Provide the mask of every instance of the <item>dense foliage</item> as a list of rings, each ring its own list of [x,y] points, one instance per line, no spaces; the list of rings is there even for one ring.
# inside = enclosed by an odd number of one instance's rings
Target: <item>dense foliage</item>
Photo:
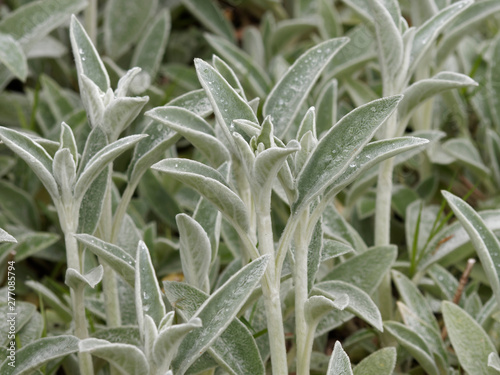
[[[105,0],[12,0],[0,5],[0,231],[0,312],[0,374],[260,375],[317,374],[500,374],[500,64],[500,2],[496,0]]]

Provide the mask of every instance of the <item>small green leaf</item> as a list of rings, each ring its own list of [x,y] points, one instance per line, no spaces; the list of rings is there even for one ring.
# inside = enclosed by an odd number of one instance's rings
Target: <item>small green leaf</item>
[[[317,112],[317,117],[316,122],[317,134],[321,137],[323,133],[328,131],[337,121],[337,109],[338,87],[338,80],[333,80],[328,84],[326,85],[320,93],[317,100],[316,104]]]
[[[439,372],[429,348],[423,339],[416,333],[409,328],[398,322],[386,321],[384,323],[384,327],[417,361],[429,375],[439,375]]]
[[[148,73],[152,80],[155,78],[164,55],[169,36],[171,25],[170,13],[164,8],[159,14],[145,32],[139,42],[134,51],[130,66],[136,66],[141,68],[144,72]]]
[[[93,253],[105,261],[109,265],[133,287],[135,284],[135,259],[128,253],[119,247],[115,245],[105,242],[91,235],[85,234],[76,234],[75,238],[84,245]]]
[[[36,281],[32,280],[28,280],[25,284],[32,289],[38,293],[43,297],[45,303],[54,309],[61,318],[66,322],[71,322],[73,315],[71,309],[51,290],[42,284]]]
[[[397,355],[395,347],[389,347],[378,350],[365,358],[354,368],[354,375],[392,375],[395,367]]]
[[[80,341],[78,346],[80,352],[86,353],[90,353],[94,356],[101,358],[105,360],[122,373],[129,375],[149,375],[149,364],[143,352],[135,346],[127,344],[111,343],[105,340],[90,338]]]
[[[262,256],[241,269],[238,273],[231,277],[226,283],[207,299],[194,316],[200,318],[203,323],[203,327],[199,329],[192,331],[188,334],[180,346],[178,354],[173,362],[174,373],[182,375],[188,368],[223,332],[229,325],[260,280],[266,268],[269,258],[268,256]]]
[[[17,262],[25,259],[31,256],[35,256],[39,252],[46,249],[57,242],[60,238],[60,236],[54,233],[46,232],[28,232],[17,236],[17,244],[11,248],[16,252],[15,258]]]
[[[488,367],[490,367],[495,370],[496,370],[497,373],[500,373],[500,358],[498,354],[494,352],[493,352],[489,354],[488,359]]]
[[[208,275],[211,262],[211,248],[210,241],[206,232],[196,220],[184,214],[180,214],[175,217],[179,229],[180,243],[180,254],[183,273],[187,283],[207,293],[208,293],[210,288]]]
[[[0,345],[4,346],[10,346],[9,344],[12,339],[8,336],[13,333],[10,332],[11,324],[13,316],[15,317],[15,325],[16,332],[20,330],[26,326],[30,321],[36,312],[36,306],[30,303],[25,302],[21,301],[16,301],[15,310],[15,316],[12,314],[12,310],[8,308],[13,304],[7,304],[7,299],[5,299],[0,306],[0,313],[6,318],[0,322],[0,334],[2,335],[0,341]]]
[[[68,268],[66,272],[65,283],[66,284],[75,290],[87,285],[93,288],[102,280],[103,275],[104,271],[102,265],[99,265],[84,275],[80,274],[76,269]]]
[[[275,86],[267,98],[263,107],[263,116],[271,115],[275,126],[275,132],[280,139],[285,136],[288,128],[289,128],[298,114],[301,107],[313,86],[323,70],[333,57],[347,42],[348,38],[336,38],[319,44],[313,47],[300,56]]]
[[[217,171],[205,165],[195,161],[184,159],[166,159],[152,166],[153,169],[169,174],[197,191],[216,206],[222,213],[232,224],[247,230],[249,226],[249,220],[246,207],[242,200],[228,187],[226,182],[222,175]]]
[[[112,0],[106,3],[104,22],[104,44],[107,54],[113,58],[116,59],[125,54],[130,48],[139,38],[150,21],[150,17],[156,11],[158,0],[146,0],[139,2],[128,0]]]
[[[341,311],[347,308],[349,304],[350,300],[348,295],[339,293],[335,299],[325,297],[321,295],[314,295],[308,298],[304,305],[305,318],[309,326],[309,329],[314,329],[319,321],[324,315],[333,310],[337,310]]]
[[[344,351],[340,342],[336,341],[329,363],[327,371],[327,375],[353,375],[353,372],[351,366],[350,360],[346,352]]]
[[[380,99],[367,104],[354,110],[340,120],[320,141],[297,178],[297,184],[298,196],[292,207],[292,212],[296,213],[315,197],[344,171],[348,168],[350,163],[373,136],[375,132],[393,112],[401,99],[401,95],[388,98]]]
[[[10,366],[8,360],[4,361],[0,369],[1,375],[26,375],[31,374],[46,363],[55,359],[60,359],[79,350],[78,345],[79,339],[74,336],[66,335],[60,335],[52,337],[45,337],[31,343],[16,351],[16,355],[15,367]]]
[[[230,41],[234,41],[235,37],[235,31],[232,25],[223,14],[221,9],[214,2],[202,0],[182,0],[183,5],[206,27],[211,31],[220,36],[225,38]]]
[[[102,92],[106,92],[110,86],[110,82],[108,74],[100,57],[95,47],[81,24],[73,14],[71,21],[70,30],[70,36],[73,54],[75,57],[75,62],[78,74],[78,78],[81,86],[81,75],[84,75],[97,85]]]
[[[187,93],[177,97],[166,104],[165,106],[174,107],[180,107],[185,109],[203,118],[207,117],[213,113],[213,109],[209,99],[206,94],[205,89],[200,89],[196,90],[190,91]]]
[[[24,82],[26,79],[28,74],[28,70],[27,59],[22,49],[20,44],[10,35],[0,33],[0,63],[3,63],[10,71],[13,74],[19,79]]]
[[[0,228],[0,242],[4,242],[17,243],[17,240],[12,236],[4,230]]]
[[[53,163],[53,170],[52,172],[55,180],[58,185],[62,200],[63,204],[70,204],[73,198],[73,188],[75,183],[76,177],[76,165],[74,160],[69,149],[59,149],[54,156]]]
[[[443,148],[445,152],[452,156],[465,165],[470,168],[481,177],[483,178],[491,174],[490,170],[483,162],[480,154],[476,147],[473,144],[470,139],[462,138],[452,138],[447,141],[443,144]]]
[[[27,163],[43,184],[51,196],[53,200],[58,200],[60,195],[59,194],[57,183],[52,175],[52,165],[53,161],[47,151],[27,136],[21,133],[11,129],[0,127],[0,138],[3,143]]]
[[[340,241],[334,240],[324,240],[323,245],[321,251],[321,257],[320,261],[322,262],[330,259],[338,257],[342,255],[354,252],[356,251],[349,245]]]
[[[492,368],[488,368],[488,358],[491,352],[497,352],[489,336],[479,324],[474,319],[458,306],[445,300],[442,305],[442,311],[446,328],[454,350],[463,369],[470,374],[494,374],[495,372]]]
[[[484,221],[472,207],[458,197],[446,191],[441,191],[456,216],[468,234],[476,250],[491,287],[499,305],[500,305],[500,242],[493,232],[489,229]]]

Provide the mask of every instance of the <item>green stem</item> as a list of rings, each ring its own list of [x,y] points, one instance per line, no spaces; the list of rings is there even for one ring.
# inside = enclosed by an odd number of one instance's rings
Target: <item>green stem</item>
[[[88,6],[84,11],[84,21],[86,30],[93,44],[96,45],[97,37],[97,0],[89,0]]]
[[[116,243],[121,226],[126,213],[126,211],[130,202],[134,192],[137,184],[132,185],[128,184],[123,193],[113,218],[113,222],[111,232],[111,243]]]
[[[84,296],[84,287],[82,286],[74,290],[73,288],[71,291],[71,296],[72,298],[75,323],[75,334],[79,339],[83,339],[88,338],[88,331],[85,313]],[[94,375],[93,367],[92,358],[90,353],[78,353],[79,361],[80,375]]]

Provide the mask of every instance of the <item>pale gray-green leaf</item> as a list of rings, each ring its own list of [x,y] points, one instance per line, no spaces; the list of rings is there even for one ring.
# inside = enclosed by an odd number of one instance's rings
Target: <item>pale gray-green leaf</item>
[[[76,165],[74,160],[69,149],[65,148],[58,150],[54,156],[53,163],[53,170],[52,172],[55,180],[58,185],[60,193],[62,200],[65,204],[70,204],[73,197],[73,189],[76,179]]]
[[[321,252],[321,257],[320,261],[322,262],[345,254],[351,253],[356,251],[352,247],[352,246],[340,241],[334,240],[323,240],[323,244]]]
[[[337,38],[326,41],[315,46],[308,50],[298,58],[276,85],[266,99],[263,108],[263,116],[271,115],[275,126],[275,132],[278,137],[283,137],[298,114],[312,87],[324,69],[334,56],[347,42],[348,38]]]
[[[198,89],[186,93],[173,99],[165,105],[170,107],[174,106],[183,108],[194,113],[199,116],[204,118],[207,117],[213,113],[213,109],[204,89]]]
[[[488,367],[490,367],[500,373],[500,358],[498,354],[498,353],[493,352],[489,354],[488,359]]]
[[[90,271],[84,275],[72,268],[68,268],[66,272],[65,280],[65,284],[76,290],[87,285],[93,288],[101,281],[104,273],[103,265],[98,265],[100,266],[94,268]]]
[[[0,228],[0,242],[4,242],[17,243],[17,240],[11,235],[4,230]]]
[[[490,176],[490,170],[483,162],[481,156],[479,152],[470,139],[462,138],[452,138],[447,141],[442,145],[445,152],[452,156],[471,169],[482,177]]]
[[[20,44],[10,35],[0,33],[0,63],[3,63],[10,71],[13,74],[19,79],[24,82],[26,79],[28,74],[28,70],[27,59],[24,53]]]
[[[215,170],[205,165],[195,161],[184,159],[166,159],[152,166],[153,169],[169,174],[197,191],[216,206],[229,221],[245,230],[249,228],[249,220],[246,207],[242,200],[227,186],[227,183],[221,174]]]
[[[354,369],[354,375],[392,375],[396,364],[397,353],[396,352],[396,348],[392,347],[386,347],[388,348],[383,348],[373,353],[362,360]]]
[[[297,212],[320,193],[344,171],[348,168],[349,164],[369,141],[377,130],[393,112],[401,99],[401,96],[395,96],[374,101],[352,111],[338,122],[334,127],[330,129],[320,141],[297,178],[297,184],[298,196],[292,207],[293,213]]]
[[[445,300],[442,305],[442,309],[445,325],[447,329],[450,340],[462,368],[469,374],[489,374],[493,375],[495,371],[488,367],[488,358],[491,352],[497,352],[489,336],[479,324],[474,319],[458,306]]]
[[[209,269],[211,262],[211,254],[212,254],[210,241],[207,234],[201,225],[197,221],[185,214],[180,214],[176,216],[176,220],[179,231],[180,241],[180,255],[183,273],[187,283],[207,293],[208,293],[210,288],[209,281]]]
[[[324,315],[332,310],[343,310],[349,306],[350,300],[348,294],[338,294],[335,299],[330,298],[320,295],[314,295],[308,298],[304,305],[304,310],[305,318],[307,322],[311,329],[315,328],[317,323]]]
[[[235,31],[232,25],[224,15],[221,9],[214,2],[202,0],[181,0],[184,6],[207,28],[214,33],[230,41],[234,41],[235,37]]]
[[[75,57],[75,62],[78,74],[78,78],[80,83],[80,88],[82,83],[80,78],[82,74],[87,77],[99,87],[102,92],[106,92],[109,87],[110,89],[110,82],[108,74],[100,57],[95,47],[81,24],[74,15],[72,16],[70,28],[70,36],[73,54]]]
[[[127,344],[113,343],[104,340],[91,338],[80,341],[79,346],[79,352],[90,353],[94,356],[101,358],[105,360],[122,373],[129,375],[149,375],[149,364],[143,352],[135,346]]]
[[[269,259],[269,256],[262,256],[246,266],[228,280],[225,284],[209,297],[197,311],[194,317],[200,318],[203,323],[203,327],[189,333],[184,340],[179,348],[179,352],[173,362],[174,372],[182,375],[195,360],[218,338],[236,316],[237,313],[258,283],[263,275]]]
[[[346,352],[344,351],[340,342],[336,341],[329,363],[327,371],[327,375],[354,375],[351,367],[350,360]]]
[[[71,309],[51,290],[44,285],[36,281],[32,280],[28,280],[25,284],[32,289],[38,293],[43,297],[45,303],[54,309],[61,318],[66,322],[70,322],[73,315]]]
[[[442,191],[443,195],[458,219],[468,234],[475,248],[494,294],[500,305],[500,242],[493,232],[489,229],[484,221],[472,207],[458,197],[446,191]]]

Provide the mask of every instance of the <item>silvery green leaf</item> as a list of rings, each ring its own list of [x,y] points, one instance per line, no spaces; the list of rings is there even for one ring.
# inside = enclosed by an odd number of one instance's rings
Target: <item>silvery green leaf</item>
[[[55,359],[59,359],[73,353],[78,352],[78,347],[79,339],[74,336],[68,335],[60,335],[58,336],[41,338],[27,345],[16,351],[16,367],[9,366],[9,361],[5,360],[0,368],[1,375],[27,375],[31,374],[36,370],[48,362]]]
[[[60,143],[60,149],[68,148],[70,152],[76,165],[78,164],[78,150],[77,145],[72,129],[66,123],[62,122],[61,126]]]
[[[346,282],[337,280],[330,281],[325,281],[314,285],[312,293],[322,295],[329,298],[336,299],[344,295],[349,296],[349,301],[348,306],[344,309],[350,312],[361,318],[380,331],[383,331],[382,320],[379,310],[368,294],[361,289]]]
[[[368,356],[358,363],[354,369],[354,375],[392,375],[396,364],[397,353],[396,352],[396,348],[392,347],[388,347],[380,349]]]
[[[120,74],[120,77],[118,81],[116,89],[114,91],[114,97],[119,98],[127,97],[128,94],[133,91],[134,81],[137,79],[141,72],[141,68],[137,67],[133,67],[127,71],[123,74]],[[108,103],[104,103],[107,105]]]
[[[209,358],[214,357],[222,367],[232,375],[247,374],[263,375],[265,373],[261,358],[255,340],[246,326],[238,319],[234,319],[221,335],[212,345],[208,350]],[[209,296],[199,290],[184,283],[168,282],[164,282],[165,293],[171,304],[176,308],[178,312],[186,321],[192,318],[192,317]],[[203,360],[202,362],[206,364],[205,368],[214,367],[213,361]],[[203,355],[200,360],[207,356]]]
[[[198,318],[194,317],[186,323],[172,325],[162,330],[155,341],[153,349],[153,358],[160,371],[164,371],[169,370],[172,359],[177,355],[177,351],[182,341],[186,335],[194,329],[202,327],[202,321]]]
[[[138,39],[150,21],[150,18],[156,11],[158,0],[146,0],[139,2],[127,0],[112,0],[106,3],[104,22],[104,44],[107,54],[113,58],[116,59],[125,54]]]
[[[224,15],[221,9],[214,3],[201,0],[182,0],[182,4],[206,27],[212,32],[230,41],[234,41],[235,37],[235,31],[232,25]]]
[[[242,200],[227,186],[227,183],[221,174],[214,169],[195,161],[184,159],[166,159],[152,166],[153,169],[169,174],[197,191],[208,200],[213,203],[232,224],[240,227],[246,231],[249,226],[249,219],[246,207]]]
[[[240,95],[243,99],[247,99],[244,92],[243,88],[240,83],[236,74],[230,66],[220,58],[216,55],[213,55],[212,60],[212,64],[214,67],[226,80]]]
[[[72,268],[68,268],[66,272],[65,280],[65,284],[76,290],[86,285],[91,286],[89,287],[94,288],[102,279],[104,271],[102,265],[99,265],[84,275]]]
[[[40,229],[40,219],[33,195],[21,189],[17,186],[9,182],[5,179],[0,180],[0,204],[3,215],[8,218],[10,224],[21,227],[32,228],[36,230]],[[17,162],[15,157],[11,157],[9,162]]]
[[[20,261],[29,257],[41,251],[46,249],[55,243],[60,239],[60,236],[54,233],[46,232],[34,232],[28,231],[17,236],[17,244],[11,248],[16,252],[15,259],[16,261]]]
[[[85,109],[87,113],[89,123],[92,128],[99,127],[99,124],[102,124],[105,111],[105,107],[104,100],[110,101],[112,96],[112,91],[109,87],[106,94],[88,77],[84,74],[79,75],[79,81],[80,91]]]
[[[109,265],[132,286],[135,285],[135,259],[125,251],[119,247],[101,240],[91,235],[85,234],[76,234],[75,237],[78,241],[88,247],[86,248],[102,259]]]
[[[484,221],[472,207],[458,197],[446,191],[441,191],[456,216],[469,236],[475,248],[480,260],[485,273],[498,303],[500,304],[500,243],[498,239],[492,231],[488,227]]]
[[[203,118],[207,117],[213,113],[213,109],[204,89],[200,89],[196,90],[190,91],[182,95],[175,98],[166,104],[165,106],[173,107],[174,106],[183,108]]]
[[[257,27],[253,26],[246,26],[243,32],[242,41],[242,45],[243,49],[252,56],[252,59],[258,66],[263,67],[265,66],[266,53],[264,43],[261,32]]]
[[[211,255],[212,260],[217,258],[217,253],[219,245],[220,236],[221,230],[221,224],[222,218],[221,214],[214,205],[210,203],[207,199],[201,197],[196,206],[195,210],[193,214],[193,218],[198,222],[207,234],[209,238],[211,250],[212,250]]]
[[[140,241],[138,245],[135,266],[135,303],[137,312],[137,316],[139,324],[139,328],[143,330],[143,316],[146,314],[150,316],[156,324],[158,326],[166,313],[165,305],[164,304],[154,268],[148,249],[143,241]]]
[[[267,95],[271,87],[270,79],[264,69],[253,61],[252,57],[232,43],[223,38],[213,35],[205,34],[205,38],[215,51],[228,63],[243,80],[243,82],[247,82],[255,95],[262,98]]]
[[[329,363],[327,371],[327,375],[353,375],[352,369],[351,367],[350,360],[346,352],[344,351],[340,342],[336,341]]]
[[[477,82],[465,75],[452,72],[441,72],[431,78],[419,80],[406,89],[403,93],[404,96],[398,108],[398,116],[401,120],[402,124],[406,125],[414,110],[428,99],[437,94],[447,90],[472,86],[478,86]]]
[[[156,324],[152,318],[148,315],[144,313],[142,324],[141,322],[142,329],[140,329],[141,333],[143,337],[139,346],[144,348],[143,351],[146,357],[150,362],[153,357],[153,350],[154,344],[158,336],[158,329]],[[171,315],[175,314],[173,311]]]
[[[416,68],[420,60],[433,45],[439,33],[473,2],[470,0],[463,0],[450,5],[442,10],[424,23],[424,24],[417,29],[414,37],[410,60],[409,74],[411,74]]]
[[[427,301],[418,289],[412,282],[412,281],[400,272],[393,270],[392,273],[392,277],[402,300],[416,315],[436,331],[439,332],[439,327],[435,317]]]
[[[19,7],[14,11],[3,17],[0,23],[0,32],[10,35],[22,45],[23,49],[27,50],[35,43],[47,35],[53,30],[66,22],[69,16],[73,13],[77,13],[84,9],[87,5],[86,0],[43,0],[30,3]]]
[[[439,375],[439,371],[432,356],[432,354],[428,346],[420,336],[412,330],[399,322],[388,321],[384,322],[384,327],[398,342],[402,346],[408,351],[429,375]]]
[[[455,276],[445,268],[435,262],[427,271],[427,273],[431,278],[435,284],[440,290],[445,299],[452,301],[458,287],[459,283]]]
[[[500,184],[500,136],[495,131],[491,129],[487,129],[486,144],[487,149],[490,162],[490,167],[493,173],[494,179],[499,186]],[[497,127],[500,128],[500,121]]]
[[[493,352],[489,354],[488,359],[488,367],[490,367],[500,373],[500,358],[498,354],[494,352]]]
[[[356,107],[357,106],[361,106],[380,97],[368,84],[358,79],[347,78],[343,81],[343,85]]]
[[[275,55],[277,55],[290,43],[295,39],[304,38],[316,30],[321,21],[316,15],[312,15],[306,17],[287,19],[278,22],[270,39],[271,48]]]
[[[312,108],[309,108],[300,125],[298,130],[296,139],[300,139],[304,136],[306,132],[311,131],[314,137],[317,138],[316,127],[316,112],[315,107],[310,107]]]
[[[338,86],[338,81],[333,78],[330,83],[326,85],[320,93],[317,100],[316,104],[317,112],[316,126],[317,130],[317,134],[321,137],[323,133],[328,131],[337,121],[337,108]]]
[[[216,138],[212,127],[202,118],[186,109],[178,107],[168,107],[159,107],[147,112],[146,115],[163,124],[181,135],[185,138],[205,155],[214,166],[219,166],[226,161],[230,161],[231,157],[227,149],[223,143]]]
[[[304,310],[305,318],[307,322],[311,329],[315,328],[318,322],[324,315],[332,310],[343,310],[349,306],[350,300],[348,294],[338,294],[337,298],[333,299],[320,295],[314,295],[308,298],[304,305]]]
[[[179,231],[180,241],[180,255],[183,273],[187,283],[207,293],[210,291],[208,274],[211,261],[211,245],[207,234],[201,225],[197,221],[185,214],[180,214],[176,216],[176,220]]]
[[[382,77],[384,77],[384,82],[391,82],[401,67],[403,60],[404,50],[403,39],[399,29],[399,16],[397,20],[393,19],[389,11],[380,0],[369,0],[367,4],[371,10],[377,42],[379,59]]]
[[[468,314],[458,306],[445,300],[442,304],[442,311],[445,324],[451,343],[460,363],[461,367],[468,373],[495,374],[494,370],[488,367],[488,358],[491,352],[497,352],[497,351],[490,338],[481,326]]]
[[[75,183],[76,177],[76,165],[70,150],[66,148],[58,150],[54,156],[52,168],[54,168],[52,172],[55,180],[58,185],[62,201],[68,204],[72,201],[73,197],[73,188]]]
[[[146,96],[142,97],[118,97],[112,100],[110,104],[106,106],[102,120],[102,123],[97,125],[101,126],[108,136],[108,140],[116,140],[119,136],[132,122],[139,114],[149,99],[149,97]]]
[[[275,86],[267,97],[263,107],[263,116],[271,115],[275,126],[275,132],[277,136],[281,138],[286,134],[287,130],[293,122],[314,84],[326,66],[337,52],[347,43],[348,38],[336,38],[321,43],[313,47],[300,56]]]
[[[45,149],[40,146],[29,137],[21,133],[11,129],[0,127],[0,138],[4,144],[27,163],[43,184],[51,196],[53,200],[57,200],[60,196],[57,184],[52,174],[52,159]]]
[[[330,0],[320,0],[317,8],[317,12],[320,17],[322,21],[319,26],[319,32],[323,39],[328,39],[337,37],[342,35],[342,23],[340,15],[337,11],[335,7],[331,6]]]
[[[316,148],[301,171],[297,179],[297,186],[298,196],[292,207],[292,212],[296,213],[315,197],[344,171],[348,168],[350,162],[358,155],[374,134],[395,109],[402,96],[395,96],[388,98],[380,99],[357,108],[344,117],[322,137]]]
[[[334,240],[323,240],[323,245],[321,251],[321,257],[320,262],[326,261],[326,260],[338,257],[345,254],[351,253],[356,251],[351,246],[343,242]]]
[[[12,236],[4,230],[0,228],[0,242],[4,242],[17,243],[17,240]]]
[[[137,346],[141,346],[142,342],[139,330],[137,326],[120,326],[122,327],[103,328],[99,329],[91,335],[92,337],[112,342],[128,344]]]
[[[318,142],[311,131],[308,131],[300,140],[300,150],[295,154],[294,161],[294,174],[298,174],[302,169],[307,161],[309,157],[315,149]]]
[[[135,147],[134,152],[127,171],[129,184],[135,186],[139,181],[144,172],[152,166],[155,162],[164,157],[164,153],[181,137],[163,125],[153,121],[144,129],[143,134],[148,135],[148,136],[140,140]]]
[[[24,82],[26,79],[28,74],[28,70],[27,59],[25,55],[19,42],[14,39],[11,35],[0,33],[0,63],[3,63],[9,70],[13,74],[19,79]]]
[[[358,252],[365,252],[368,248],[358,232],[353,228],[337,210],[334,205],[329,204],[323,212],[322,218],[323,220],[323,230],[327,238],[335,239],[350,244]]]
[[[253,122],[258,123],[256,115],[248,104],[229,84],[218,72],[207,63],[200,59],[195,59],[195,65],[197,74],[201,84],[205,90],[213,108],[215,116],[221,127],[231,150],[235,153],[234,145],[231,133],[231,125],[234,119],[245,119]]]
[[[439,43],[439,47],[437,49],[437,57],[438,65],[441,65],[464,37],[473,34],[476,28],[480,28],[489,17],[500,11],[500,3],[495,0],[487,0],[483,1],[475,2],[464,10],[457,16],[453,20],[446,28],[446,31]]]
[[[90,79],[102,92],[106,92],[110,87],[110,82],[108,74],[100,57],[95,47],[81,24],[74,15],[71,17],[70,36],[73,54],[75,57],[75,62],[78,74],[80,86],[82,86],[81,75],[84,75]]]
[[[29,321],[21,328],[17,328],[17,333],[19,342],[21,342],[23,346],[31,343],[41,338],[45,327],[45,323],[44,319],[41,314],[36,311],[31,317]]]
[[[74,188],[74,196],[76,200],[82,199],[85,193],[91,184],[104,169],[117,157],[125,151],[133,146],[147,135],[134,135],[132,136],[124,137],[106,146],[93,155],[79,175]]]
[[[31,320],[37,309],[36,306],[30,303],[21,301],[16,301],[16,306],[15,314],[16,332],[24,327]],[[13,304],[7,304],[8,301],[6,297],[0,306],[0,311],[5,318],[4,320],[0,322],[0,334],[2,334],[2,338],[0,340],[0,344],[3,346],[8,346],[10,340],[9,337],[10,323],[7,319],[9,316],[12,320],[12,310],[8,308]],[[5,292],[5,296],[7,297],[7,292]]]
[[[130,66],[138,66],[153,79],[155,78],[164,55],[170,32],[171,24],[170,12],[165,8],[158,15],[148,28],[141,38],[134,50],[134,52]]]
[[[70,322],[73,315],[70,308],[53,292],[48,288],[42,284],[36,281],[32,280],[28,280],[25,284],[32,289],[41,295],[44,299],[45,303],[54,309],[61,318],[66,322]]]
[[[490,175],[490,170],[483,162],[479,152],[473,144],[470,139],[462,138],[452,138],[447,141],[443,144],[443,148],[445,152],[449,154],[470,168],[480,176],[485,177]]]
[[[26,55],[28,59],[45,58],[54,58],[56,59],[61,58],[68,53],[68,49],[65,45],[55,38],[48,35],[39,40],[35,42],[30,48]]]
[[[426,343],[429,347],[430,351],[434,353],[434,357],[439,368],[444,369],[449,367],[447,354],[440,332],[420,318],[417,314],[404,304],[401,302],[397,302],[398,309],[406,326],[419,335]]]
[[[307,276],[308,292],[310,292],[316,278],[316,275],[319,268],[322,256],[323,246],[323,235],[322,220],[318,220],[313,230],[312,236],[310,241],[308,245],[307,260]]]
[[[180,345],[178,354],[174,360],[172,366],[175,373],[182,375],[187,369],[224,331],[230,324],[253,290],[259,282],[266,268],[269,258],[268,256],[262,256],[241,269],[241,270],[230,278],[226,283],[207,299],[197,311],[194,317],[200,318],[203,323],[203,327],[189,333]]]
[[[88,338],[80,341],[78,345],[79,351],[82,353],[90,353],[94,356],[104,359],[120,372],[129,375],[149,375],[149,364],[143,352],[135,346],[127,344],[113,343],[104,340],[92,338]]]

